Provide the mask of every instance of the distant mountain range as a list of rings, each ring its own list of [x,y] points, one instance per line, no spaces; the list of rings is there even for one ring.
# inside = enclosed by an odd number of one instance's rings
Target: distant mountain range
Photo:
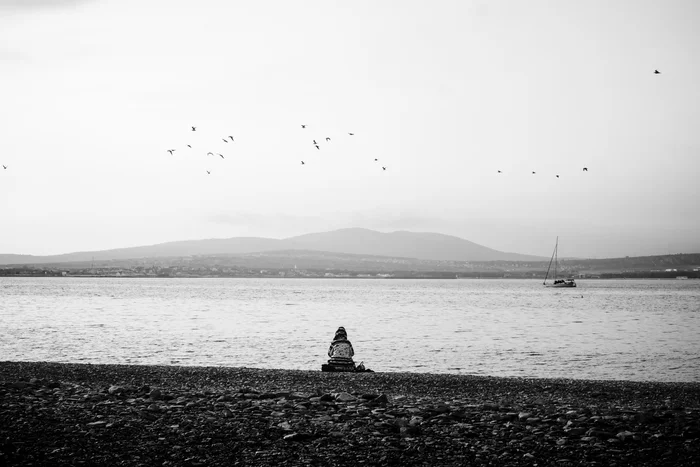
[[[255,237],[236,237],[225,239],[214,239],[179,241],[146,246],[97,251],[79,252],[47,256],[0,254],[0,264],[11,265],[43,264],[77,262],[96,260],[117,260],[145,258],[179,257],[205,255],[234,255],[285,250],[300,250],[376,256],[412,258],[423,260],[469,261],[477,262],[492,261],[544,261],[550,258],[497,251],[458,237],[434,233],[420,233],[404,231],[385,233],[359,228],[349,228],[326,232],[309,234],[282,239],[275,239]]]

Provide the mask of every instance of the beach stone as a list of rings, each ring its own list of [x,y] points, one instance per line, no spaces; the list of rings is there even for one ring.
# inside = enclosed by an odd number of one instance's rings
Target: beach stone
[[[410,426],[401,426],[399,429],[399,433],[403,436],[415,436],[420,435],[421,431],[420,427],[416,426],[412,426],[408,425]]]
[[[296,432],[291,434],[290,434],[283,437],[284,440],[289,442],[302,441],[309,440],[313,436],[307,433],[300,433]]]
[[[150,399],[157,400],[161,399],[163,397],[162,393],[159,389],[155,388],[149,392],[148,396]]]
[[[122,387],[117,385],[113,385],[108,388],[108,393],[112,395],[119,395],[124,393],[125,391],[126,390]]]
[[[277,427],[282,429],[286,431],[290,431],[292,430],[292,426],[291,425],[288,421],[285,421],[277,424]]]
[[[335,395],[335,400],[340,402],[344,402],[355,401],[357,398],[346,392],[342,392]]]
[[[615,438],[615,434],[611,432],[592,428],[587,431],[587,436],[594,437],[601,439],[606,439]]]
[[[382,394],[369,401],[370,404],[373,405],[385,404],[389,403],[388,397],[386,394]]]
[[[621,441],[627,441],[633,439],[634,433],[633,433],[629,431],[622,431],[618,433],[617,432],[616,437]]]

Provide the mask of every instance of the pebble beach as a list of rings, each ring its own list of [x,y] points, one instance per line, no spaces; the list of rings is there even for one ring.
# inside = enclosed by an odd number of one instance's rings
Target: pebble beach
[[[324,373],[320,371],[280,370],[242,368],[69,364],[37,362],[0,362],[0,466],[116,465],[121,466],[202,466],[219,465],[290,466],[420,465],[693,466],[700,462],[700,383],[676,383],[513,378],[415,373]]]

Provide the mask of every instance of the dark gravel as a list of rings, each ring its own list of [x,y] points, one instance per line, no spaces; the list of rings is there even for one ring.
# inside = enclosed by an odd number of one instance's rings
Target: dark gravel
[[[0,362],[0,465],[54,466],[71,465],[149,466],[272,465],[356,466],[361,465],[506,465],[700,466],[700,383],[665,383],[505,378],[404,373],[323,373],[319,371],[268,370],[243,368],[63,364],[27,362]]]

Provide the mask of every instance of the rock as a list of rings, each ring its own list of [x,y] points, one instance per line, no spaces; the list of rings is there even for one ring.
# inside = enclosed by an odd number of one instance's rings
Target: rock
[[[587,432],[587,428],[582,427],[578,427],[576,428],[572,428],[567,431],[568,435],[573,436],[580,436],[586,433]]]
[[[633,439],[634,435],[635,434],[629,431],[622,431],[618,433],[617,432],[616,437],[621,441],[627,441]]]
[[[149,392],[148,396],[150,399],[157,400],[162,399],[163,396],[161,391],[159,389],[155,388]]]
[[[307,433],[295,433],[297,432],[290,434],[283,437],[284,440],[287,441],[293,442],[297,441],[304,441],[308,440],[312,438],[312,435],[311,435]]]
[[[125,389],[122,387],[117,385],[113,385],[108,388],[108,393],[111,395],[120,395],[124,393]]]
[[[420,427],[416,426],[412,426],[408,425],[410,426],[401,426],[399,429],[400,434],[403,436],[414,436],[418,435],[422,432],[421,431]]]
[[[335,400],[341,402],[348,402],[357,400],[357,398],[346,392],[342,392],[335,395]]]

